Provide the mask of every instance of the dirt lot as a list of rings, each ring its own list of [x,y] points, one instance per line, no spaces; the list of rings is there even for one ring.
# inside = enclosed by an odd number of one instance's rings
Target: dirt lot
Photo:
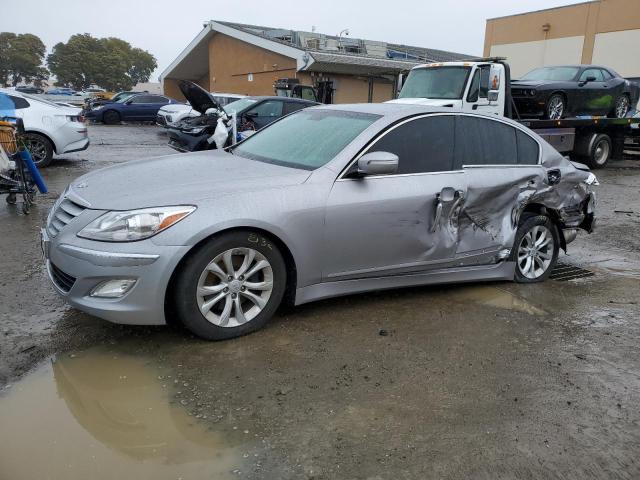
[[[323,301],[283,312],[264,330],[237,340],[209,344],[168,328],[138,328],[113,325],[68,308],[49,285],[39,254],[38,230],[49,207],[71,179],[91,170],[135,158],[173,154],[154,126],[92,127],[90,150],[62,158],[44,173],[51,190],[27,218],[16,209],[0,205],[3,251],[0,264],[0,478],[142,478],[413,479],[418,478],[531,479],[640,478],[640,161],[617,162],[599,173],[599,227],[593,235],[581,235],[560,261],[590,269],[592,277],[527,286],[505,283],[409,289]]]

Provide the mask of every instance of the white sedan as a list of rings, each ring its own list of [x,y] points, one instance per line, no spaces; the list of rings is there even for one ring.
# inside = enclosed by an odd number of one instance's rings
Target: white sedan
[[[164,127],[173,126],[183,119],[191,117],[196,117],[201,115],[201,113],[193,109],[189,103],[184,104],[172,104],[164,106],[158,111],[156,119],[156,124]],[[223,107],[237,100],[245,97],[245,95],[229,93],[222,93],[212,92],[211,94],[220,106]]]
[[[37,166],[43,168],[52,162],[54,154],[61,154],[84,150],[89,146],[88,132],[79,108],[62,106],[46,100],[12,90],[0,89],[0,95],[6,95],[12,107],[7,108],[4,104],[0,115],[13,116],[22,119],[26,133],[25,138],[25,144]]]

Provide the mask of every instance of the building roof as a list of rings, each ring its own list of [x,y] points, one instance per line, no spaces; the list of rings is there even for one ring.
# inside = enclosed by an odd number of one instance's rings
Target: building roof
[[[459,60],[470,57],[468,55],[426,48],[310,32],[211,20],[205,24],[201,32],[161,74],[161,78],[180,78],[196,80],[207,74],[208,68],[208,40],[216,33],[221,33],[268,50],[278,53],[296,60],[298,71],[306,71],[368,75],[395,74],[409,70],[414,66],[422,63]]]

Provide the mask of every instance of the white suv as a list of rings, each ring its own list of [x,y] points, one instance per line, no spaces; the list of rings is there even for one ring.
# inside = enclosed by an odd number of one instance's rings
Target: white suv
[[[52,162],[54,154],[61,154],[84,150],[89,146],[88,132],[80,108],[61,106],[46,100],[12,90],[0,88],[0,95],[5,94],[13,105],[13,109],[4,105],[0,111],[0,116],[14,116],[22,119],[26,133],[25,143],[38,167],[45,167]]]
[[[188,104],[172,104],[164,106],[158,111],[156,119],[156,124],[164,127],[173,126],[183,119],[190,117],[196,117],[201,115],[201,113],[195,110]],[[235,101],[245,97],[245,95],[229,93],[222,93],[212,92],[211,94],[220,106],[223,107]]]

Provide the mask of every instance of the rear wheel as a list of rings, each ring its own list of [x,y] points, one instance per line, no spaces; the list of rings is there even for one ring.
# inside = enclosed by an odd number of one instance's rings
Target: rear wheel
[[[182,324],[193,333],[208,340],[223,340],[243,335],[261,328],[272,317],[282,300],[286,285],[286,269],[284,260],[276,245],[271,240],[260,233],[249,230],[224,233],[198,249],[183,265],[176,278],[174,298],[175,310]]]
[[[49,140],[49,139],[42,135],[37,133],[26,133],[23,138],[25,147],[31,155],[33,161],[37,167],[42,168],[50,165],[53,160],[53,146]]]
[[[105,124],[112,125],[119,124],[121,120],[120,114],[117,112],[113,110],[109,110],[103,113],[103,121]]]
[[[547,119],[558,120],[562,118],[565,112],[566,108],[566,104],[564,96],[559,93],[554,94],[548,99],[545,110],[546,116]]]
[[[525,218],[521,223],[517,231],[512,257],[516,264],[515,281],[519,283],[534,283],[546,280],[556,264],[560,245],[558,230],[549,217],[542,215],[533,215]]]
[[[626,116],[629,111],[630,107],[630,101],[627,95],[624,94],[619,96],[616,100],[614,109],[612,117],[617,118],[622,118],[626,117]]]

